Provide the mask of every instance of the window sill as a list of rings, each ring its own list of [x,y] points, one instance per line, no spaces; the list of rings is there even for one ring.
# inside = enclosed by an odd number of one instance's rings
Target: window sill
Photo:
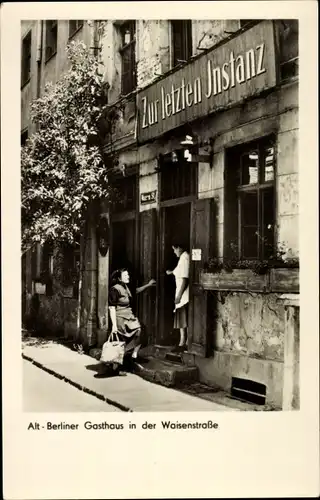
[[[21,91],[30,83],[31,79],[31,77],[29,77],[25,82],[21,84]]]
[[[251,269],[233,269],[231,273],[223,270],[218,272],[201,270],[199,282],[204,290],[223,291],[251,292],[260,293],[299,293],[299,268],[284,268],[279,268],[269,269],[267,273],[261,275],[256,273]]]
[[[45,60],[45,64],[46,64],[57,55],[57,51],[56,51],[51,55],[50,56],[50,57]]]
[[[68,41],[72,40],[79,31],[81,31],[84,25],[83,24],[78,28],[73,32],[74,33],[69,34]]]

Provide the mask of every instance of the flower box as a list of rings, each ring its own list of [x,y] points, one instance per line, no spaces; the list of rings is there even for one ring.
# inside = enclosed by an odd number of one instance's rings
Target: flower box
[[[274,268],[270,270],[270,286],[271,292],[282,293],[299,293],[299,268]]]
[[[252,269],[235,269],[231,272],[227,272],[223,270],[219,272],[210,272],[200,271],[200,283],[205,290],[236,291],[242,291],[265,292],[269,291],[270,280],[269,273],[263,274],[256,274]]]

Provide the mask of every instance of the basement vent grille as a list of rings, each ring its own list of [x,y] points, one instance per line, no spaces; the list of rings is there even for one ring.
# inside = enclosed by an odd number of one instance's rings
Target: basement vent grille
[[[266,401],[266,385],[250,380],[236,377],[232,377],[231,396],[236,399],[243,401],[248,402],[259,405],[264,405]]]

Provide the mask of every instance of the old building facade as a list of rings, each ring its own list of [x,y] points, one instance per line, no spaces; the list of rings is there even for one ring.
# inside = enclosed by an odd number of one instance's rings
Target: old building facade
[[[108,325],[108,279],[111,271],[122,266],[129,267],[135,283],[155,278],[158,285],[144,294],[136,305],[139,316],[145,326],[150,354],[162,357],[175,341],[172,312],[173,283],[165,271],[174,265],[171,244],[176,237],[191,251],[188,351],[182,356],[186,365],[198,367],[199,381],[222,388],[241,398],[265,401],[277,407],[292,408],[299,406],[299,281],[297,268],[275,268],[258,275],[251,267],[236,269],[239,262],[266,262],[278,248],[297,261],[299,257],[298,224],[298,21],[192,20],[110,20],[104,22],[100,53],[109,90],[108,104],[120,110],[119,121],[105,139],[106,167],[113,165],[111,181],[120,193],[118,202],[101,208],[110,225],[110,245],[107,254],[101,254],[96,230],[97,216],[92,216],[86,236],[81,309],[86,312],[83,329],[74,315],[64,312],[69,308],[76,311],[76,299],[64,297],[63,327],[66,333],[100,346],[106,337]],[[232,262],[233,271],[215,270],[215,262]],[[23,108],[27,99],[23,88]]]

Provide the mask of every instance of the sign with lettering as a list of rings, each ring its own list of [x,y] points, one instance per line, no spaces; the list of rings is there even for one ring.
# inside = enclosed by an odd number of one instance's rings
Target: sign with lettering
[[[189,64],[142,90],[138,94],[138,142],[142,143],[158,136],[174,128],[218,110],[227,108],[246,98],[276,85],[276,66],[273,21],[261,22],[234,38],[222,44],[197,58]]]
[[[156,202],[156,196],[157,192],[155,189],[154,191],[143,193],[141,193],[141,204],[147,204]]]

